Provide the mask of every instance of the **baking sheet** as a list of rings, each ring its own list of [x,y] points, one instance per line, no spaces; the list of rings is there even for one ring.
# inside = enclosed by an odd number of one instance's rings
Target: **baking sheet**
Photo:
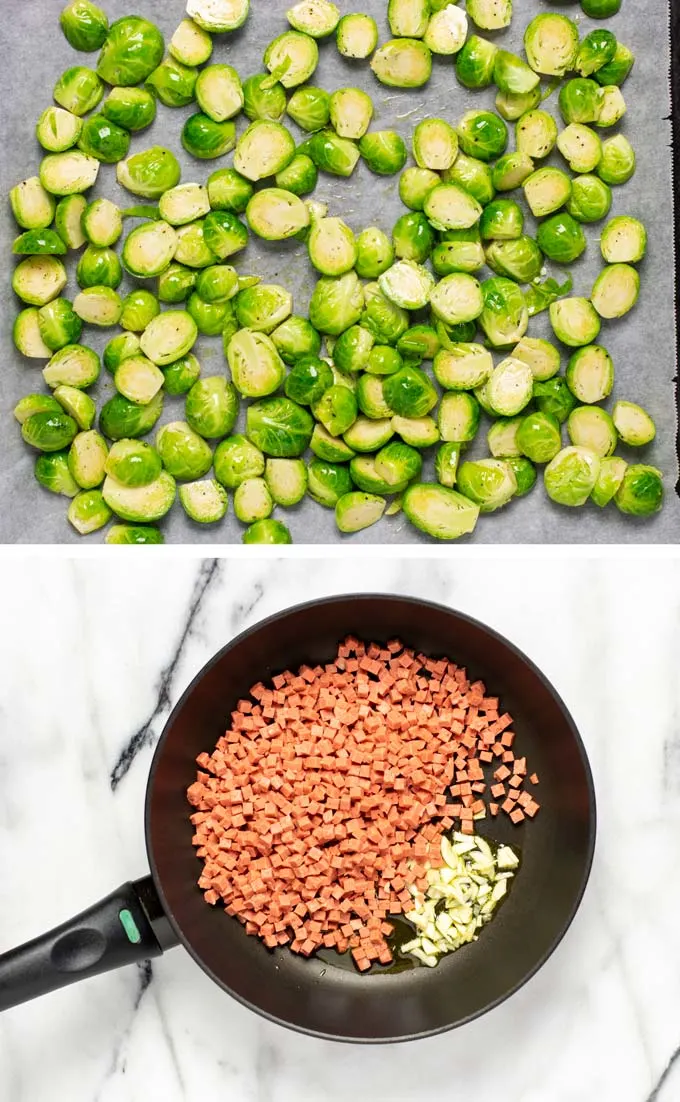
[[[615,360],[616,395],[643,404],[655,418],[659,435],[642,459],[664,470],[667,499],[661,515],[646,521],[623,517],[613,505],[602,512],[593,506],[571,510],[551,504],[539,483],[531,495],[480,521],[471,541],[482,543],[680,543],[680,501],[674,489],[678,481],[673,231],[671,164],[669,10],[665,0],[646,0],[643,19],[639,5],[628,0],[618,15],[606,23],[635,52],[637,61],[624,89],[628,112],[619,128],[632,140],[639,160],[636,174],[626,186],[615,188],[611,216],[626,213],[642,218],[649,232],[649,249],[641,268],[641,294],[635,309],[618,322],[604,322],[600,339]],[[3,197],[17,181],[37,173],[41,151],[31,132],[61,71],[74,64],[92,64],[97,56],[74,53],[57,27],[63,0],[26,0],[18,5],[2,0],[4,52],[0,84],[3,136],[0,181]],[[0,542],[84,544],[66,520],[67,500],[44,491],[33,479],[34,453],[23,444],[10,412],[19,397],[33,389],[42,389],[41,362],[24,359],[14,349],[10,334],[17,305],[11,289],[11,243],[17,232],[6,199],[2,204],[1,245],[5,259],[1,324],[2,370],[0,448]],[[331,39],[321,46],[321,60],[312,82],[330,90],[350,84],[369,90],[376,107],[373,129],[395,127],[409,140],[413,125],[425,116],[442,116],[454,123],[471,106],[492,107],[495,89],[475,93],[461,88],[451,71],[452,59],[434,58],[432,79],[424,89],[408,91],[386,89],[375,80],[367,63],[341,59]],[[388,231],[403,209],[397,194],[398,177],[377,178],[360,162],[350,181],[321,175],[315,198],[328,202],[331,213],[343,217],[356,232],[373,223]],[[289,524],[295,543],[431,543],[399,514],[349,538],[338,535],[332,512],[307,499],[295,509],[276,511]],[[294,292],[295,311],[305,313],[315,275],[300,243],[267,243],[253,237],[246,251],[234,258],[238,270],[283,283]],[[271,38],[287,29],[285,0],[252,0],[250,18],[240,33],[216,37],[213,60],[233,63],[243,78],[260,70],[262,53]],[[183,165],[183,181],[204,181],[215,168],[230,162],[230,156],[216,162],[194,162],[180,147],[182,121],[196,108],[171,109],[160,106],[154,127],[133,137],[132,152],[160,143],[173,149]],[[162,525],[168,542],[215,544],[239,542],[243,529],[231,514],[217,526],[193,525],[177,503]],[[112,20],[135,9],[155,21],[168,40],[184,13],[183,0],[146,0],[133,6],[126,0],[108,0],[103,4]],[[596,226],[587,228],[589,244],[585,256],[572,267],[575,294],[587,294],[601,265]],[[546,6],[536,0],[515,0],[512,27],[492,37],[519,53],[525,24]],[[196,350],[206,375],[221,373],[226,368],[219,340],[200,338]],[[134,200],[116,186],[114,166],[103,166],[93,196],[105,195],[127,206]],[[364,0],[361,5],[338,3],[343,12],[360,9],[376,16],[383,41],[389,37],[385,0]],[[162,422],[183,418],[183,399],[167,397]],[[83,338],[100,352],[112,332],[89,329]],[[547,313],[531,321],[530,335],[550,336]],[[94,392],[100,403],[114,392],[105,370]],[[579,6],[552,4],[550,9],[580,17]],[[483,432],[470,455],[485,453]],[[596,24],[580,16],[583,34]],[[556,93],[545,104],[557,115]],[[89,538],[90,543],[103,541],[102,531]],[[76,294],[73,277],[65,294]],[[534,220],[527,215],[528,233]]]

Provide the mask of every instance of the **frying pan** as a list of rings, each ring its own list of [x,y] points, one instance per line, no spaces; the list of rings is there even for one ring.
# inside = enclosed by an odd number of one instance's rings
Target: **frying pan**
[[[581,739],[563,702],[541,672],[511,643],[481,623],[448,608],[414,599],[380,595],[341,596],[303,604],[266,619],[227,644],[195,677],[168,719],[154,755],[146,795],[145,828],[151,875],[124,885],[86,911],[47,934],[0,956],[0,1010],[86,977],[156,955],[180,942],[213,980],[240,1002],[277,1023],[328,1039],[358,1042],[400,1041],[435,1034],[475,1018],[510,996],[540,968],[568,930],[585,889],[593,857],[596,815],[592,776]],[[383,644],[393,637],[434,657],[448,656],[484,682],[515,719],[516,745],[539,775],[541,811],[536,819],[518,828],[503,817],[480,824],[489,837],[521,847],[522,863],[511,893],[479,940],[442,959],[436,968],[360,975],[342,957],[306,959],[283,948],[272,952],[219,907],[207,906],[196,883],[201,867],[193,848],[186,789],[195,778],[197,753],[213,749],[238,701],[254,683],[284,669],[331,661],[339,641],[349,634]]]

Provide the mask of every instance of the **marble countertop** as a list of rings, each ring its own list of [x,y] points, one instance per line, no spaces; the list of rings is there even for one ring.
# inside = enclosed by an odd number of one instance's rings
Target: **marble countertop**
[[[170,709],[194,673],[233,633],[290,603],[342,591],[391,591],[436,599],[473,614],[509,636],[543,668],[571,709],[589,752],[598,792],[599,838],[590,886],[572,928],[542,971],[511,1000],[472,1025],[433,1039],[389,1048],[340,1045],[299,1036],[261,1019],[222,993],[180,948],[148,964],[100,976],[7,1012],[0,1018],[0,1100],[7,1102],[194,1102],[210,1097],[242,1102],[414,1102],[432,1098],[455,1102],[679,1102],[680,1089],[680,561],[665,557],[629,558],[481,555],[422,560],[263,558],[219,561],[132,556],[93,560],[9,559],[0,578],[3,628],[0,644],[0,951],[36,935],[100,898],[118,884],[147,872],[142,819],[144,788],[153,747]]]

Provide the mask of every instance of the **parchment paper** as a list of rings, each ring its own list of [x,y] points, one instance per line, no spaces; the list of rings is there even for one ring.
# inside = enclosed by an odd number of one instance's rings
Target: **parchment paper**
[[[669,15],[666,0],[624,1],[621,13],[606,24],[634,50],[637,61],[623,91],[629,110],[619,128],[632,140],[639,161],[636,175],[626,186],[615,188],[611,216],[624,213],[642,218],[649,231],[648,255],[640,267],[643,285],[637,306],[623,320],[603,323],[600,340],[612,354],[616,371],[615,395],[643,404],[657,421],[658,438],[641,458],[665,471],[666,505],[658,517],[645,521],[622,517],[614,505],[601,512],[593,506],[571,510],[552,505],[539,484],[532,494],[481,520],[471,540],[486,543],[680,543],[680,502],[674,489],[678,481],[675,323],[669,67]],[[13,347],[10,333],[18,305],[11,289],[11,243],[17,232],[5,197],[11,185],[37,172],[41,151],[32,131],[60,73],[73,64],[95,64],[97,55],[78,54],[69,47],[57,24],[63,0],[1,0],[3,57],[0,85],[3,136],[0,181],[3,196],[1,238],[3,262],[2,377],[0,404],[0,541],[7,543],[83,543],[66,519],[67,500],[41,489],[32,476],[35,454],[24,445],[10,411],[20,396],[42,388],[41,361],[24,359]],[[413,125],[425,116],[442,116],[455,123],[470,106],[492,107],[495,89],[471,93],[457,83],[450,58],[435,58],[432,79],[423,90],[390,90],[377,83],[367,63],[341,59],[332,39],[321,44],[321,60],[312,82],[328,89],[358,84],[370,92],[376,108],[373,129],[398,128],[409,145]],[[322,175],[315,195],[358,231],[374,223],[388,232],[403,209],[397,194],[398,177],[375,178],[361,162],[350,181]],[[349,538],[338,535],[332,512],[307,499],[298,508],[277,512],[290,526],[295,543],[430,543],[399,514]],[[250,20],[238,34],[217,36],[213,60],[233,63],[243,78],[262,69],[261,55],[269,40],[286,29],[287,0],[252,0]],[[315,274],[300,243],[265,243],[253,237],[246,251],[234,259],[239,270],[283,283],[294,292],[296,313],[305,313]],[[231,154],[217,162],[194,162],[180,147],[181,126],[194,107],[173,110],[160,105],[155,126],[133,137],[132,152],[160,143],[173,149],[183,165],[183,182],[204,181],[215,168],[231,163]],[[220,525],[198,526],[188,520],[178,502],[163,524],[167,542],[222,544],[240,541],[242,528],[231,514]],[[184,13],[183,0],[102,0],[111,20],[134,10],[156,21],[168,40]],[[602,263],[598,245],[599,225],[587,227],[588,252],[572,268],[575,294],[588,294]],[[547,6],[537,0],[515,0],[513,26],[493,37],[520,54],[523,31],[530,19]],[[219,340],[202,338],[196,350],[206,375],[221,373],[226,368]],[[365,10],[378,19],[382,42],[389,37],[385,0],[340,3],[341,11]],[[114,166],[103,166],[93,196],[106,195],[127,206],[134,200],[116,187]],[[88,328],[82,339],[100,351],[113,332]],[[550,5],[550,9],[579,17],[583,34],[592,27],[576,4]],[[166,398],[163,421],[183,418],[183,399]],[[546,313],[531,322],[529,334],[551,337]],[[100,404],[114,392],[105,370],[95,392]],[[470,454],[485,454],[485,431]],[[77,290],[73,275],[65,294],[73,298]],[[556,93],[545,104],[557,116]],[[528,232],[533,233],[533,219],[527,214]],[[101,531],[89,542],[102,542]]]

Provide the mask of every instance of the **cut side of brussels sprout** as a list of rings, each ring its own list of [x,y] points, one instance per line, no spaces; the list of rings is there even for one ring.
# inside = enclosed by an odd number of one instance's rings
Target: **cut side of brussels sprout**
[[[55,214],[56,204],[52,196],[46,191],[38,177],[32,177],[15,186],[10,192],[10,201],[15,219],[21,228],[28,230],[38,230],[45,229],[51,225]]]
[[[318,64],[319,53],[316,41],[309,35],[293,30],[280,35],[272,41],[265,51],[263,59],[265,67],[272,75],[273,79],[280,82],[286,89],[296,87],[309,79]]]
[[[390,419],[372,420],[363,416],[359,416],[342,437],[344,441],[353,452],[368,453],[376,451],[387,443],[395,433]]]
[[[130,192],[143,198],[158,199],[166,192],[178,184],[181,177],[181,171],[178,161],[171,151],[158,145],[147,150],[133,155],[125,160],[118,163],[116,171],[119,184]]]
[[[241,328],[231,339],[227,348],[227,357],[234,384],[241,395],[251,398],[257,398],[267,396],[279,388],[285,376],[285,368],[271,339],[263,333]]]
[[[140,341],[141,349],[145,356],[158,366],[166,366],[190,352],[197,338],[198,332],[193,318],[185,311],[167,311],[154,318],[142,335]]]
[[[596,453],[587,447],[574,446],[562,449],[544,470],[544,486],[549,497],[558,504],[570,507],[580,507],[587,502],[597,482],[600,466],[600,459]]]
[[[533,392],[533,374],[528,364],[509,356],[495,367],[486,384],[486,396],[491,407],[498,415],[509,417],[515,416],[523,410],[531,400]]]
[[[442,119],[430,118],[419,123],[414,130],[412,142],[413,155],[419,168],[439,171],[450,168],[454,162],[458,153],[458,139],[455,129]]]
[[[100,327],[110,327],[116,325],[120,320],[123,309],[123,303],[116,291],[108,286],[94,286],[83,289],[75,298],[73,304],[74,311],[83,322]]]
[[[102,482],[104,474],[112,476],[118,483],[130,487],[136,487],[148,485],[153,482],[160,476],[162,469],[161,457],[151,445],[135,439],[123,439],[114,443],[105,458],[102,476]]]
[[[436,11],[432,11],[423,39],[426,46],[434,53],[438,55],[450,56],[458,53],[465,43],[468,26],[465,13],[452,2]]]
[[[600,346],[591,344],[576,351],[570,359],[566,371],[567,385],[579,402],[586,404],[593,404],[604,400],[611,393],[614,382],[614,367],[609,353]]]
[[[561,170],[548,166],[534,172],[525,181],[523,187],[526,200],[534,217],[543,217],[555,212],[569,200],[572,186],[570,178]]]
[[[470,194],[456,183],[438,185],[430,192],[425,200],[423,211],[434,228],[442,231],[449,230],[468,229],[475,225],[479,222],[482,212],[482,208],[479,202]]]
[[[561,299],[551,304],[549,308],[550,321],[554,332],[558,339],[570,347],[579,347],[587,345],[596,340],[600,330],[600,318],[589,300],[579,297]]]
[[[336,34],[336,44],[340,54],[351,59],[366,59],[372,54],[378,44],[378,28],[376,22],[371,16],[363,14],[349,14],[341,18],[338,24]]]
[[[440,349],[434,357],[433,368],[435,377],[444,390],[471,390],[487,382],[494,368],[492,354],[480,344],[461,342],[448,349]]]
[[[622,441],[629,446],[638,447],[645,446],[653,441],[656,435],[656,427],[652,418],[642,407],[631,402],[619,400],[615,403],[612,413],[612,418],[618,434]]]
[[[16,347],[21,354],[29,358],[42,359],[49,359],[52,354],[51,350],[45,343],[40,333],[39,320],[39,312],[37,308],[30,307],[20,312],[15,321],[13,329],[13,340]]]
[[[362,530],[376,523],[382,516],[385,511],[386,504],[385,499],[379,496],[358,491],[351,491],[341,496],[336,503],[335,508],[336,523],[339,531],[348,534]]]
[[[371,61],[371,68],[378,80],[387,86],[403,88],[413,88],[422,87],[430,79],[432,67],[432,59],[430,50],[421,40],[413,38],[394,38],[381,46],[375,53]]]
[[[265,469],[265,479],[272,501],[276,504],[286,507],[291,507],[299,503],[303,498],[307,489],[307,469],[303,460],[299,459],[267,459]]]
[[[519,429],[524,419],[521,415],[513,418],[503,418],[494,422],[489,429],[487,435],[487,442],[490,453],[495,458],[504,459],[515,458],[521,455],[518,439]]]
[[[163,386],[164,376],[157,366],[144,356],[135,356],[125,359],[117,370],[114,379],[116,387],[120,394],[139,405],[146,405],[153,400]]]
[[[339,89],[331,95],[329,103],[330,121],[335,131],[340,137],[356,140],[360,139],[366,132],[373,116],[373,104],[369,96],[359,88],[348,87]]]
[[[647,236],[645,228],[641,222],[631,216],[620,216],[612,219],[603,229],[600,238],[600,245],[603,258],[609,264],[632,264],[642,260],[646,252]]]
[[[52,356],[48,364],[43,370],[43,377],[48,386],[53,388],[63,385],[71,386],[81,389],[86,389],[96,381],[100,372],[100,363],[99,358],[93,350],[81,345],[74,344],[63,347]]]
[[[551,153],[556,143],[558,135],[557,125],[551,115],[542,110],[536,109],[529,111],[520,117],[515,126],[517,150],[533,159],[543,159]]]
[[[128,272],[138,277],[151,277],[159,275],[168,268],[177,250],[177,235],[173,227],[164,221],[145,223],[136,228],[127,237],[123,248],[122,257],[123,264]]]
[[[480,512],[479,506],[456,491],[442,485],[422,483],[410,486],[406,491],[402,500],[402,508],[407,519],[418,529],[431,537],[442,540],[453,540],[473,532]]]
[[[535,380],[543,381],[551,379],[559,372],[560,364],[560,354],[556,347],[544,339],[538,338],[524,337],[515,347],[512,352],[512,358],[520,360],[528,364]]]
[[[82,215],[81,222],[82,231],[90,244],[98,248],[107,248],[116,243],[122,234],[123,224],[122,215],[119,208],[110,200],[103,198],[99,198],[88,205]]]
[[[82,193],[95,184],[101,163],[95,158],[76,150],[47,155],[40,164],[40,181],[44,189],[52,195],[67,196]]]
[[[92,70],[83,66],[75,66],[63,73],[56,84],[53,95],[56,103],[76,116],[82,117],[95,108],[100,101],[104,93],[104,86],[98,75]]]
[[[239,483],[234,492],[233,504],[236,518],[244,524],[250,524],[269,518],[273,508],[273,502],[266,483],[264,479],[258,478],[248,478]]]
[[[213,33],[223,33],[237,29],[245,23],[249,12],[249,0],[188,0],[187,7],[187,15],[203,30]]]
[[[481,415],[481,409],[479,403],[474,396],[465,392],[450,392],[445,394],[441,400],[438,411],[438,427],[441,439],[445,442],[459,444],[465,444],[474,439],[478,431]]]
[[[473,276],[463,273],[453,273],[443,277],[436,285],[430,295],[430,304],[434,314],[448,325],[455,325],[474,320],[480,316],[484,307],[484,298],[480,284]]]
[[[213,45],[211,36],[190,18],[185,18],[178,26],[171,39],[168,47],[171,56],[181,63],[187,66],[199,66],[209,61],[213,50]]]
[[[280,188],[264,188],[253,195],[246,208],[246,217],[250,229],[264,239],[274,241],[285,240],[297,234],[309,225],[309,211],[300,198],[291,192]]]
[[[228,511],[228,496],[223,487],[215,479],[207,479],[184,484],[179,487],[178,494],[180,502],[187,516],[195,522],[201,524],[216,523],[222,520]]]
[[[67,284],[67,275],[63,264],[57,257],[45,255],[30,256],[19,264],[13,273],[12,286],[14,291],[21,300],[27,304],[41,307],[59,296]]]
[[[487,513],[493,512],[507,504],[515,496],[517,485],[513,469],[504,460],[491,458],[481,460],[464,462],[458,467],[456,484],[462,495],[479,506],[481,512]]]
[[[97,489],[81,490],[72,500],[67,512],[67,517],[72,526],[82,535],[90,534],[104,527],[111,518],[112,513],[104,499],[101,491]]]
[[[176,480],[168,473],[164,471],[152,482],[143,486],[131,487],[122,485],[108,474],[101,489],[104,500],[113,513],[122,520],[134,523],[152,523],[159,520],[169,512],[176,498]]]
[[[632,309],[636,302],[639,294],[640,281],[638,271],[628,264],[613,264],[603,269],[593,285],[590,301],[601,318],[610,319],[621,317]]]
[[[524,46],[529,64],[534,71],[542,75],[561,77],[574,66],[579,46],[579,35],[577,26],[570,18],[559,14],[540,14],[533,19],[526,28],[524,36]]]
[[[597,134],[586,125],[578,123],[572,123],[559,134],[557,140],[557,147],[568,163],[572,171],[576,173],[589,173],[595,170],[602,157],[602,144]]]
[[[159,212],[163,220],[173,226],[185,225],[210,213],[211,207],[207,188],[198,184],[180,184],[164,193],[161,197],[159,203]]]
[[[498,30],[510,25],[513,7],[512,0],[466,0],[466,8],[468,16],[480,29],[489,30]]]
[[[302,0],[286,11],[286,17],[293,28],[314,38],[322,38],[331,34],[335,31],[340,19],[340,13],[337,7],[329,0]]]
[[[244,95],[240,79],[237,72],[232,66],[224,64],[215,64],[203,69],[198,76],[195,87],[196,99],[203,113],[219,124],[237,115],[244,105]]]
[[[409,260],[399,260],[378,278],[378,282],[380,289],[387,298],[398,306],[410,310],[414,310],[424,308],[430,300],[431,294],[436,295],[442,284],[435,285],[434,279],[429,271],[421,265]]]
[[[243,176],[252,181],[256,181],[280,172],[292,159],[295,154],[295,143],[289,131],[279,123],[269,120],[256,120],[246,129],[237,142],[234,157],[234,168]]]
[[[45,110],[40,117],[36,126],[36,137],[43,148],[50,153],[59,153],[69,150],[78,142],[83,126],[83,122],[81,118],[64,108],[51,106]]]
[[[567,431],[572,444],[579,447],[586,447],[600,457],[610,456],[614,451],[618,441],[616,429],[612,418],[606,411],[596,406],[577,406],[571,413],[567,420]]]

